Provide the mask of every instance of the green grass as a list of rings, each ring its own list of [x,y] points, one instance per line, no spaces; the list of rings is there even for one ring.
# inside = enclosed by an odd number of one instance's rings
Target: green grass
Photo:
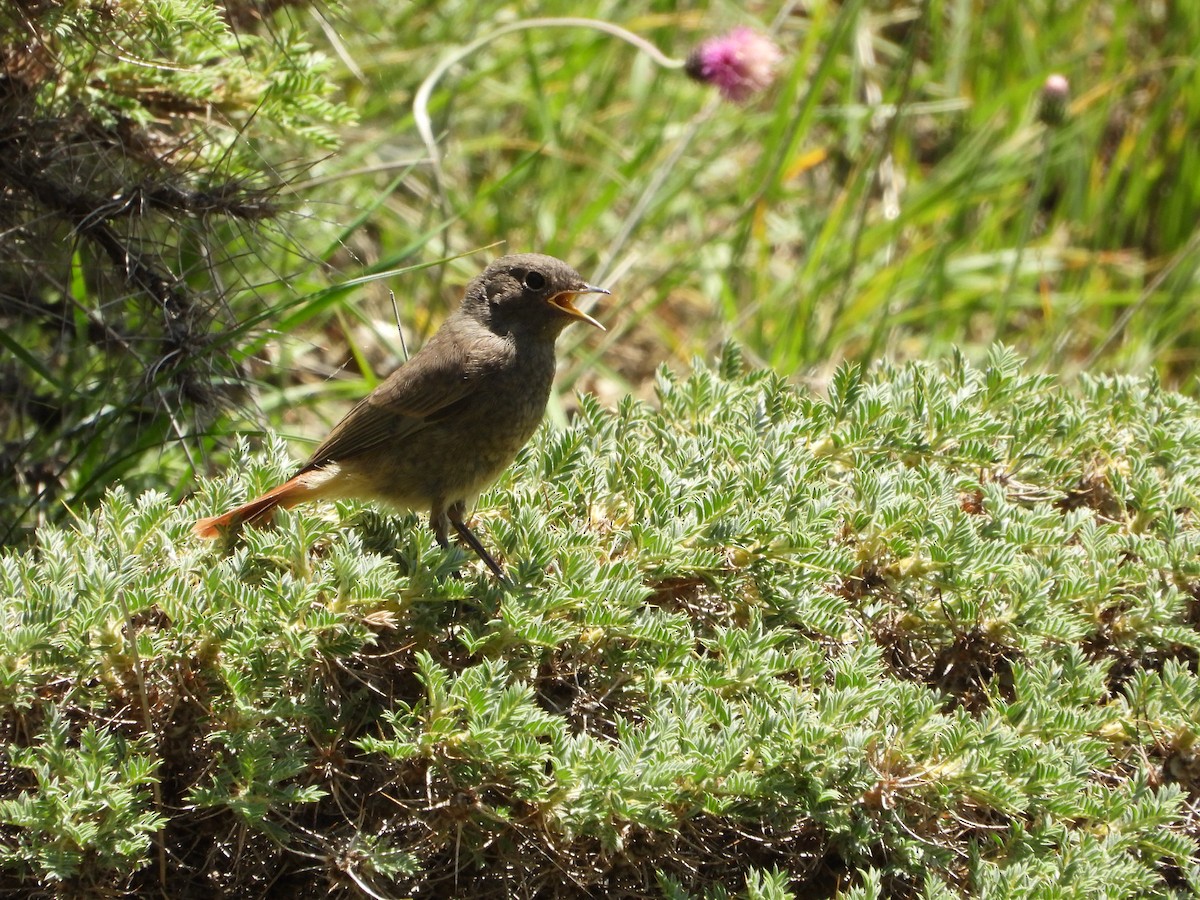
[[[162,495],[117,492],[70,530],[43,530],[38,554],[0,556],[0,693],[8,748],[0,813],[0,887],[10,890],[197,894],[218,882],[236,893],[329,886],[338,895],[404,896],[435,888],[464,896],[599,896],[1186,897],[1199,890],[1196,733],[1200,532],[1196,528],[1200,406],[1149,381],[1103,378],[1070,393],[996,348],[983,370],[959,361],[835,375],[827,399],[792,390],[770,370],[746,372],[731,349],[717,372],[700,365],[685,379],[661,373],[655,405],[628,401],[609,411],[584,398],[570,428],[546,429],[478,509],[479,531],[505,560],[516,587],[501,587],[463,550],[438,550],[423,523],[351,504],[300,508],[224,549],[191,538],[191,519],[275,482],[290,466],[279,444],[266,459],[251,457],[181,508]]]
[[[795,10],[773,26],[788,58],[775,91],[746,108],[716,103],[705,88],[654,65],[628,45],[588,29],[547,29],[503,36],[479,49],[441,81],[430,102],[445,172],[447,224],[427,167],[416,169],[378,208],[373,221],[381,259],[437,231],[433,246],[464,250],[504,240],[509,248],[542,250],[568,258],[590,272],[619,273],[614,329],[603,345],[567,363],[568,385],[597,365],[622,372],[621,346],[631,332],[647,334],[662,358],[686,359],[734,334],[758,358],[788,372],[827,367],[843,357],[943,353],[952,345],[984,346],[996,336],[1015,343],[1040,364],[1072,372],[1094,364],[1160,371],[1172,380],[1187,381],[1195,365],[1197,158],[1186,137],[1198,122],[1196,45],[1200,13],[1187,9],[1087,2],[1024,3],[818,4],[809,16]],[[336,27],[366,81],[354,90],[362,121],[332,168],[383,161],[414,145],[410,103],[429,66],[413,64],[412,45],[446,51],[477,39],[504,18],[499,4],[475,8],[470,25],[450,7],[377,10],[354,6]],[[637,32],[678,58],[708,35],[746,21],[771,25],[779,7],[759,7],[756,19],[719,5],[707,12],[605,2],[593,13]],[[1066,73],[1075,91],[1064,125],[1048,130],[1036,118],[1039,90],[1050,72]],[[440,275],[406,284],[401,291],[414,307],[428,308]],[[570,12],[569,7],[549,2],[537,10],[546,16]],[[455,267],[460,280],[479,267],[471,260]]]

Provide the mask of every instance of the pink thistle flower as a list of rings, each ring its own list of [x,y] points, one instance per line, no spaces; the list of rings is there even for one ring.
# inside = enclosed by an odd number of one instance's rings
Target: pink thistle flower
[[[737,27],[726,35],[709,39],[700,44],[689,56],[685,65],[685,71],[692,79],[715,86],[727,100],[742,103],[769,86],[773,80],[775,68],[782,59],[782,53],[773,41],[767,36],[747,27]]]

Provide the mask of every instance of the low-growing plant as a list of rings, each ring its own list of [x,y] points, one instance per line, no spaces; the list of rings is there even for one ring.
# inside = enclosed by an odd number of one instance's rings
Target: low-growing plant
[[[29,745],[9,747],[9,762],[15,784],[24,776],[33,780],[29,788],[0,800],[0,820],[16,838],[0,848],[0,867],[28,871],[51,882],[86,882],[91,879],[127,876],[143,866],[150,853],[152,837],[166,821],[154,808],[149,786],[155,779],[156,764],[145,737],[129,742],[118,732],[92,721],[73,735],[54,707],[48,707],[48,720]]]
[[[570,427],[544,430],[475,512],[515,583],[500,585],[461,549],[442,551],[417,519],[350,503],[298,508],[217,548],[189,536],[194,516],[255,492],[290,468],[279,443],[252,455],[180,508],[161,495],[115,492],[71,529],[42,529],[37,554],[0,556],[2,716],[9,761],[0,771],[0,889],[29,895],[84,883],[143,896],[331,891],[335,895],[774,897],[1185,897],[1200,889],[1196,710],[1200,707],[1200,531],[1196,527],[1200,406],[1147,380],[1097,377],[1070,392],[997,346],[981,368],[964,361],[839,370],[823,397],[792,387],[774,371],[746,370],[736,349],[682,377],[661,371],[654,404],[628,400],[609,410],[585,396]]]

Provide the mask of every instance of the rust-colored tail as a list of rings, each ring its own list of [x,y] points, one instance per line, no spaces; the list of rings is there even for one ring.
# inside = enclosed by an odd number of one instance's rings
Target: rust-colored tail
[[[267,521],[276,507],[289,508],[303,501],[318,499],[321,495],[317,490],[321,484],[314,484],[311,471],[297,476],[239,507],[221,515],[200,519],[193,525],[193,533],[202,538],[217,538],[221,532],[237,528],[244,524],[258,525]]]

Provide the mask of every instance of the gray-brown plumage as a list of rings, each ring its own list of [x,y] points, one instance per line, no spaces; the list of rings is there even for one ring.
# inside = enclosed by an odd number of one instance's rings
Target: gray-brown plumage
[[[567,263],[540,254],[517,254],[500,258],[469,284],[461,304],[423,348],[359,403],[339,422],[295,477],[235,510],[196,522],[194,532],[202,538],[267,518],[275,507],[289,507],[308,500],[348,498],[381,500],[401,509],[429,509],[431,526],[439,543],[446,548],[451,525],[499,578],[504,573],[463,521],[469,503],[500,475],[535,432],[545,412],[555,369],[554,342],[565,326],[580,319],[603,329],[597,321],[577,309],[571,300],[581,293],[609,293],[586,283]]]

